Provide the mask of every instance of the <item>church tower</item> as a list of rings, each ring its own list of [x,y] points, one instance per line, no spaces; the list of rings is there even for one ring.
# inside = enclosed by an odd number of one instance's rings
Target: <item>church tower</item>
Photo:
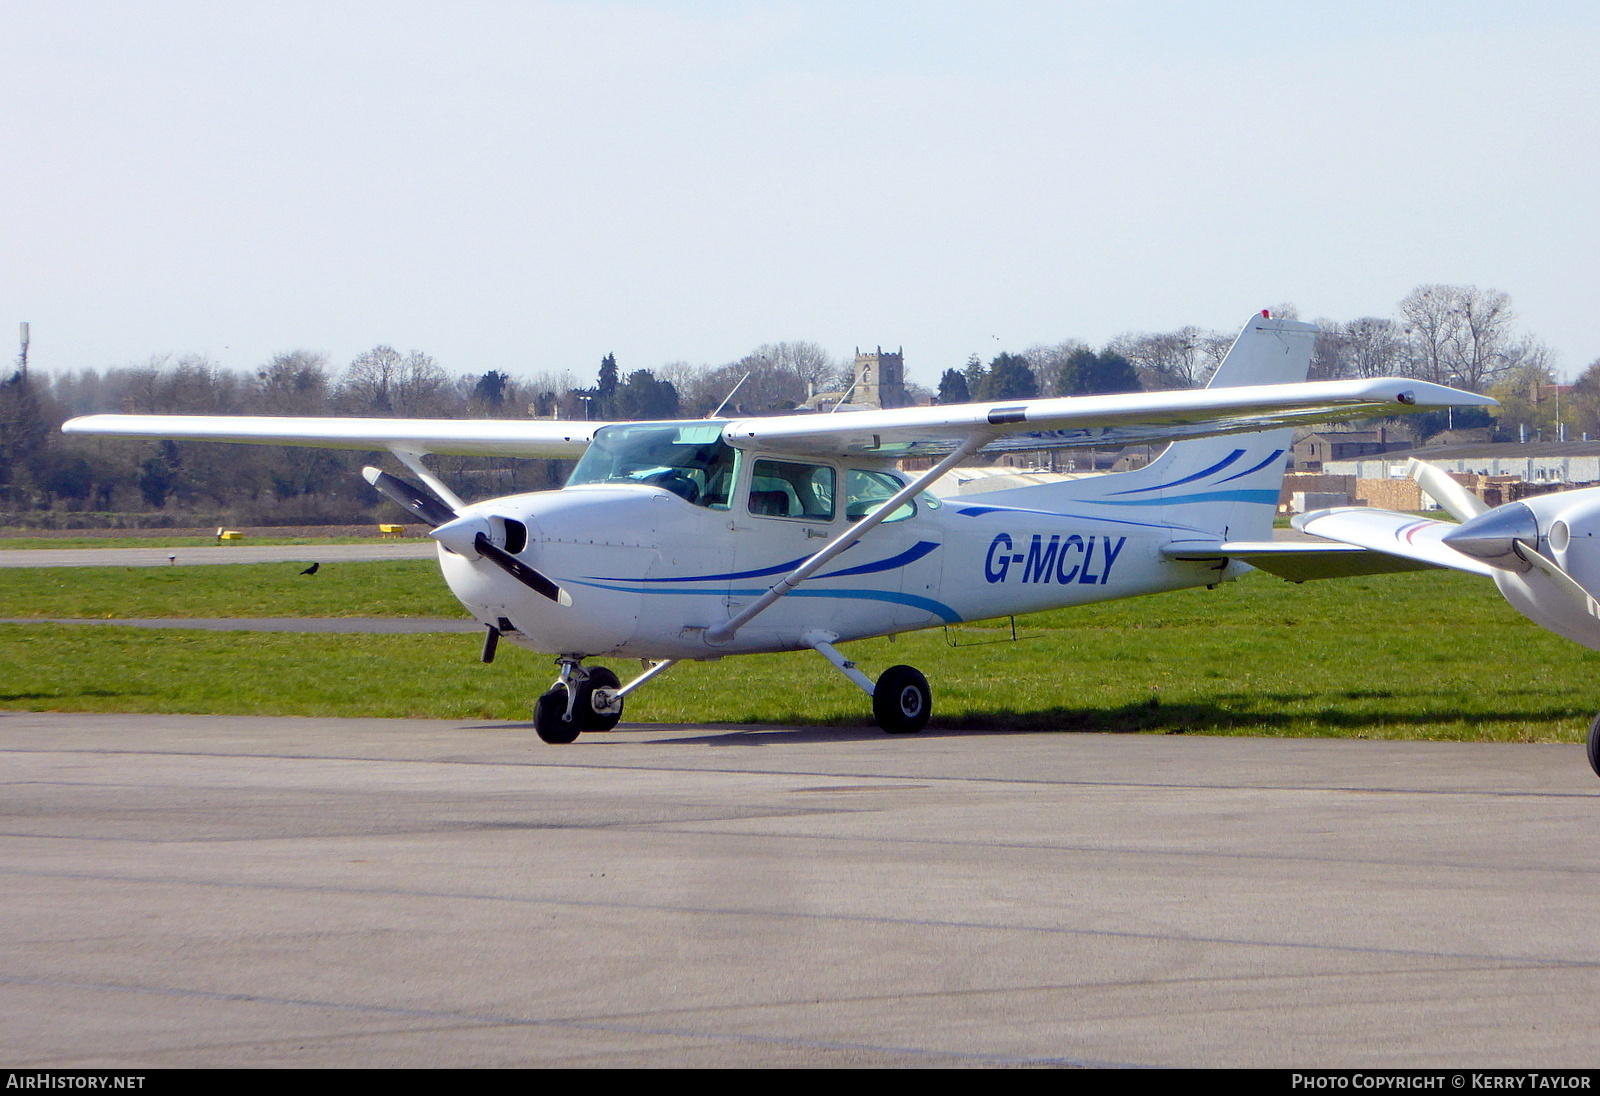
[[[863,353],[857,348],[854,367],[855,387],[848,406],[886,409],[907,406],[912,402],[906,392],[903,374],[903,349],[886,354],[880,346],[872,353]]]

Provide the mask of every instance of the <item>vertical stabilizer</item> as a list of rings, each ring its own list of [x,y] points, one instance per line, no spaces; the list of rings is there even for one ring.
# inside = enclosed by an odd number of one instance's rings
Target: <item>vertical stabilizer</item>
[[[1231,540],[1269,540],[1292,439],[1292,427],[1262,433],[1230,435],[1173,442],[1147,467],[1130,472],[966,497],[992,504],[1135,518]],[[1256,315],[1247,323],[1207,386],[1214,388],[1296,383],[1306,380],[1317,329],[1315,325]]]

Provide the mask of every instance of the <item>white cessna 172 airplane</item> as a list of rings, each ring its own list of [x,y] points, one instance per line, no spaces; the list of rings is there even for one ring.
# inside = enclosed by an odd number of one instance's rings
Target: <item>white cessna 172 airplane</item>
[[[500,638],[558,656],[559,678],[535,705],[535,730],[548,743],[615,726],[627,695],[678,660],[813,648],[870,696],[878,724],[888,732],[919,732],[933,707],[926,679],[912,667],[894,665],[872,681],[834,645],[860,638],[1227,581],[1249,569],[1229,553],[1233,541],[1267,548],[1293,425],[1494,402],[1484,397],[1405,378],[1305,383],[1316,327],[1262,314],[1248,322],[1206,389],[746,419],[628,423],[96,415],[66,422],[66,433],[387,450],[429,489],[369,467],[368,482],[433,526],[442,571],[453,592],[486,628],[485,661]],[[947,499],[927,493],[942,474],[979,452],[1172,441],[1158,459],[1138,471]],[[422,463],[426,453],[581,458],[564,489],[464,503]],[[606,654],[654,663],[628,684],[584,659]],[[905,457],[935,457],[925,472],[897,471]]]

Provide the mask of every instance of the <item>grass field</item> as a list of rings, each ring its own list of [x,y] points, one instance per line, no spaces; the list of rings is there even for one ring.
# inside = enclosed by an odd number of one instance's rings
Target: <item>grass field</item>
[[[913,664],[927,673],[935,693],[934,728],[1334,736],[1519,741],[1579,741],[1600,701],[1600,655],[1543,632],[1511,611],[1486,581],[1454,573],[1427,572],[1293,586],[1259,573],[1213,591],[1195,590],[1041,614],[1018,620],[1021,642],[980,642],[1010,637],[1009,627],[963,627],[953,649],[939,630],[847,645],[846,650],[872,677],[894,662]],[[529,702],[554,676],[550,659],[505,645],[493,666],[477,662],[478,639],[460,635],[338,636],[199,632],[41,624],[0,625],[0,707],[49,710],[527,719]],[[303,578],[289,565],[0,571],[0,616],[462,616],[429,561],[343,564]],[[861,725],[870,722],[868,699],[816,656],[808,652],[679,665],[629,699],[628,721]],[[638,663],[612,661],[625,680]]]
[[[95,548],[140,548],[213,547],[225,544],[213,536],[169,536],[111,537],[86,535],[70,537],[0,537],[0,550]],[[368,544],[381,540],[374,536],[314,537],[287,537],[257,536],[226,542],[230,546],[244,546],[359,544]]]
[[[324,563],[315,576],[300,575],[304,562],[173,567],[0,568],[0,618],[39,617],[135,618],[140,617],[467,617],[466,612],[445,586],[435,562],[424,559],[353,563]]]

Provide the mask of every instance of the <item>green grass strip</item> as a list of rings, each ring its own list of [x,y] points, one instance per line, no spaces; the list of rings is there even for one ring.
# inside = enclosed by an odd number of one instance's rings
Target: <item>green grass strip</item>
[[[159,567],[0,568],[0,618],[53,617],[139,618],[151,617],[466,617],[466,612],[449,591],[435,562],[426,559],[347,563],[323,562],[316,575],[301,575],[305,562]]]
[[[893,663],[908,663],[927,673],[935,693],[934,728],[1021,732],[1142,732],[1513,741],[1579,741],[1600,702],[1600,656],[1525,622],[1481,579],[1439,571],[1293,586],[1260,574],[1235,584],[1045,613],[1018,620],[1022,640],[951,648],[940,630],[850,644],[846,649],[872,677]],[[443,635],[359,636],[217,633],[33,624],[0,626],[0,707],[36,710],[527,719],[530,702],[554,677],[551,659],[503,644],[496,664],[480,664],[476,637]],[[628,699],[627,721],[852,725],[870,723],[868,699],[812,652],[678,665]],[[357,576],[343,598],[292,574],[280,584],[221,581],[199,602],[180,580],[201,570],[242,574],[260,567],[106,570],[111,578],[141,571],[180,583],[85,598],[122,616],[446,615],[453,604],[430,562],[346,564]],[[976,627],[960,631],[962,642],[1010,636],[1007,629]],[[95,569],[60,569],[80,576],[66,585],[92,586]],[[602,659],[627,680],[639,663]],[[50,615],[75,615],[53,601]]]

